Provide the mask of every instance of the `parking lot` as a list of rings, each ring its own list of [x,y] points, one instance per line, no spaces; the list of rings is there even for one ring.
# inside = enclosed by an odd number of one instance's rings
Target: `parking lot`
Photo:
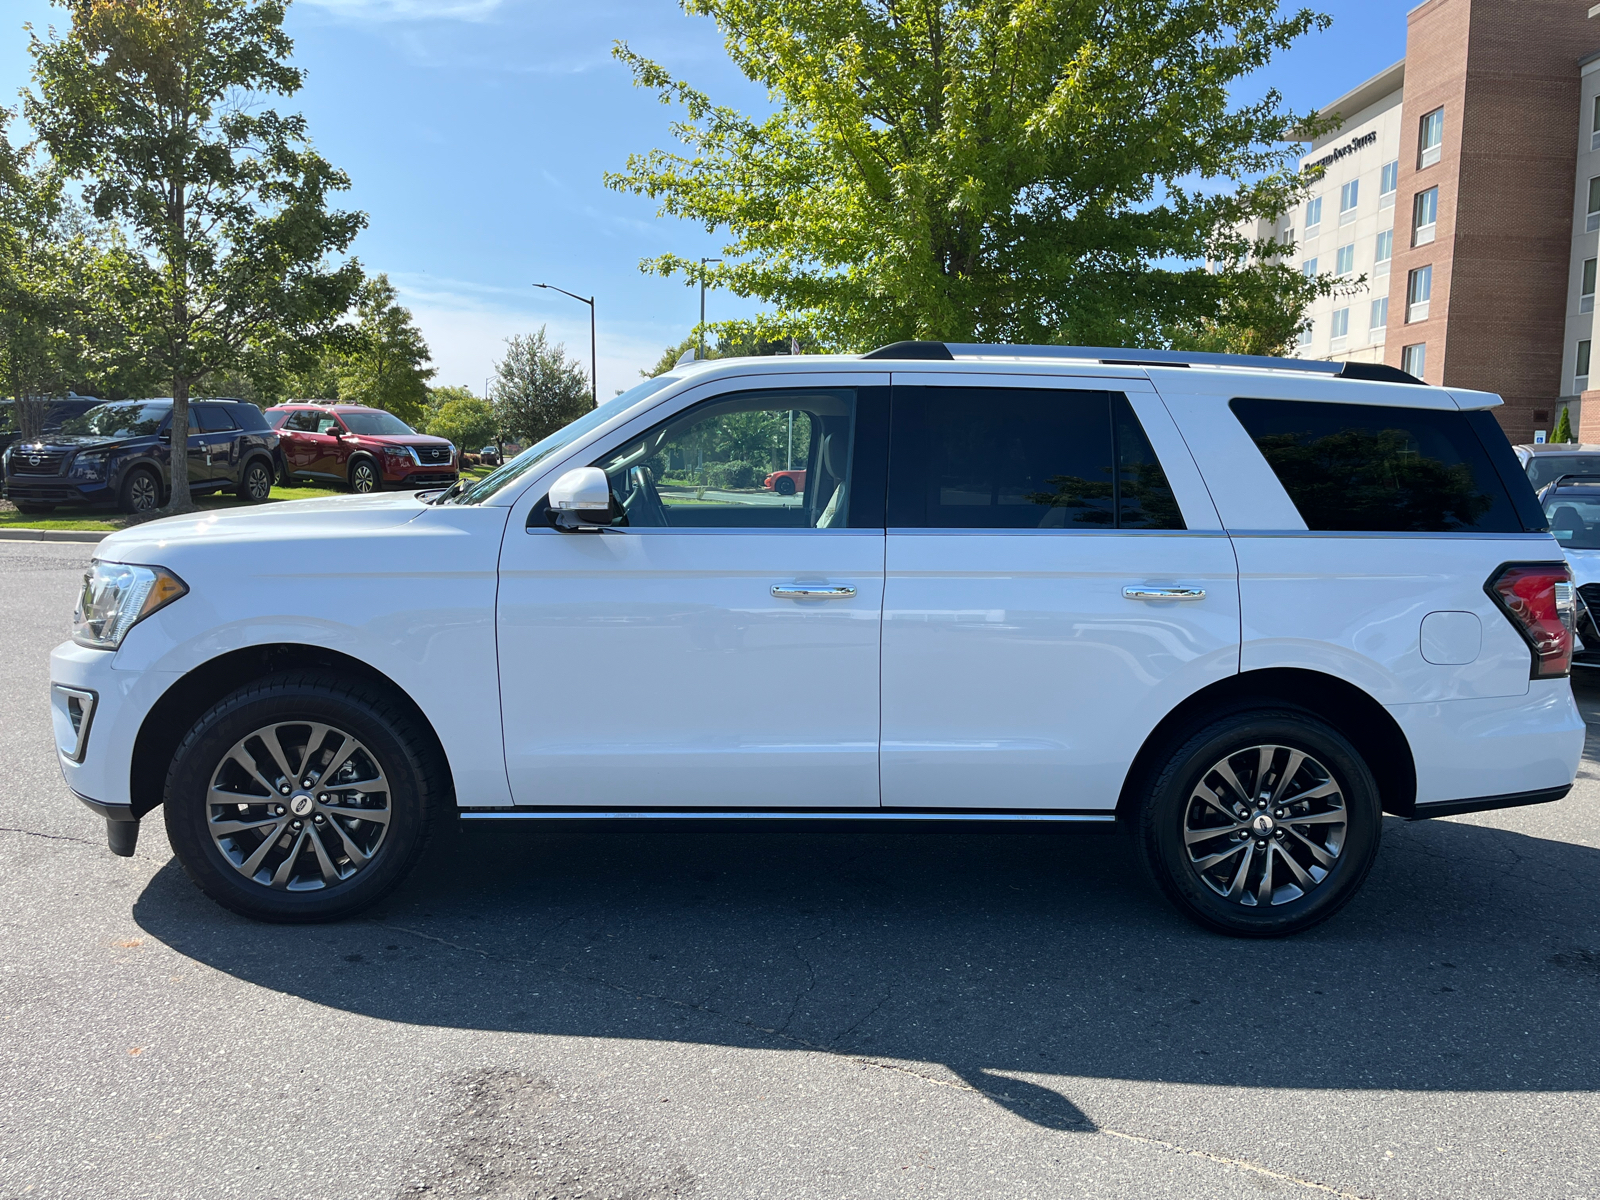
[[[1414,824],[1389,819],[1377,868],[1362,894],[1335,920],[1291,941],[1241,942],[1199,932],[1146,887],[1131,852],[1109,835],[861,834],[774,828],[446,828],[413,881],[368,917],[340,925],[291,928],[250,924],[204,900],[172,858],[156,815],[129,861],[106,852],[102,826],[60,783],[47,716],[48,649],[66,636],[74,591],[93,546],[0,542],[0,622],[7,650],[0,694],[0,878],[6,936],[0,1197],[492,1197],[496,1198],[1134,1196],[1580,1197],[1600,1194],[1600,758],[1561,804]],[[1586,713],[1600,721],[1600,687],[1579,686]]]

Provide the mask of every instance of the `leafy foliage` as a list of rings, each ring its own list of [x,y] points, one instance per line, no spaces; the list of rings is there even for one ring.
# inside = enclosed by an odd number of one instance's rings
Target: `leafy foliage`
[[[905,339],[1155,345],[1185,335],[1265,347],[1286,345],[1309,296],[1328,284],[1261,267],[1274,250],[1239,231],[1284,213],[1304,187],[1287,134],[1319,123],[1283,112],[1277,92],[1240,107],[1229,103],[1231,86],[1327,19],[1304,9],[1281,14],[1273,0],[1114,0],[1086,7],[1063,0],[962,0],[952,3],[858,0],[773,6],[760,0],[682,0],[687,11],[716,21],[735,65],[774,97],[776,111],[762,120],[723,106],[621,43],[615,52],[642,85],[686,113],[672,130],[687,151],[634,154],[607,185],[660,201],[660,212],[729,232],[725,263],[710,270],[712,282],[777,305],[772,322],[845,350]],[[698,279],[700,262],[670,255],[641,263],[646,271]]]
[[[496,377],[491,389],[500,427],[508,438],[530,446],[594,408],[588,376],[580,364],[568,356],[563,344],[549,342],[545,326],[533,334],[509,337],[505,356],[496,366]]]
[[[1569,410],[1567,406],[1563,406],[1552,440],[1556,443],[1570,443],[1576,441],[1572,430]]]
[[[425,433],[449,439],[461,453],[476,453],[481,447],[496,442],[497,418],[493,405],[469,393],[446,401],[427,424]]]
[[[427,383],[436,372],[425,365],[432,357],[421,331],[414,325],[410,311],[397,303],[397,291],[382,273],[363,284],[358,297],[358,323],[343,341],[342,352],[334,355],[333,366],[340,401],[385,409],[411,424],[423,424],[429,395]]]
[[[72,15],[70,32],[31,39],[38,93],[25,96],[25,114],[66,174],[85,179],[84,196],[97,219],[118,219],[136,244],[129,274],[110,290],[110,301],[144,357],[171,384],[176,422],[182,427],[191,390],[213,372],[229,370],[249,358],[299,353],[328,335],[361,284],[361,270],[353,260],[330,266],[366,223],[363,214],[329,209],[329,194],[349,188],[349,180],[310,147],[303,117],[260,106],[263,96],[292,96],[302,83],[302,72],[287,63],[293,45],[283,30],[284,0],[58,0]],[[187,457],[173,455],[171,510],[188,510]]]

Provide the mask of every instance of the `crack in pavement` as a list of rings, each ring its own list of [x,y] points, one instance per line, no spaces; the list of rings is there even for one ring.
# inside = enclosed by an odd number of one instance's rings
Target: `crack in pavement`
[[[518,964],[589,983],[624,996],[652,1000],[699,1013],[766,1034],[806,1050],[858,1064],[862,1067],[894,1072],[917,1079],[924,1084],[977,1095],[1004,1105],[1020,1105],[1034,1109],[1038,1105],[1026,1099],[977,1087],[967,1082],[941,1079],[899,1063],[880,1060],[822,1045],[783,1031],[736,1018],[700,1004],[615,983],[610,980],[523,957],[484,950],[380,919],[371,924],[487,960]],[[1248,1160],[1188,1147],[1157,1138],[1097,1126],[1084,1132],[1103,1135],[1166,1152],[1201,1159],[1346,1200],[1374,1200],[1370,1196],[1278,1171]],[[889,998],[886,994],[874,1008],[874,1012]]]
[[[15,833],[27,836],[52,840],[72,842],[87,846],[97,846],[97,841],[65,835],[54,835],[17,827],[0,827],[0,833]]]

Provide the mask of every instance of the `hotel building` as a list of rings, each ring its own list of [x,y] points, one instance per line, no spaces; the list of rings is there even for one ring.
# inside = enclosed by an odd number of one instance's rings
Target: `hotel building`
[[[1600,442],[1600,361],[1594,362],[1596,391],[1589,388],[1597,258],[1600,254],[1600,19],[1600,7],[1568,0],[1428,0],[1408,13],[1406,58],[1325,106],[1339,127],[1313,140],[1301,164],[1326,168],[1306,203],[1255,235],[1296,244],[1285,262],[1341,281],[1336,295],[1316,301],[1297,353],[1303,357],[1388,363],[1435,384],[1496,391],[1506,402],[1498,414],[1513,442],[1531,441],[1536,430],[1552,431],[1564,404],[1582,441]]]

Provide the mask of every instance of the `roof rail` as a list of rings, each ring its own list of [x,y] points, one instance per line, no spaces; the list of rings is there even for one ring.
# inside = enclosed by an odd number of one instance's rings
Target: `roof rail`
[[[1109,365],[1183,367],[1210,366],[1297,371],[1340,378],[1421,385],[1423,381],[1397,368],[1382,364],[1347,361],[1341,362],[1208,352],[1048,345],[967,344],[932,341],[899,341],[862,354],[863,359],[913,361],[953,361],[959,358],[1004,357],[1091,361]]]

